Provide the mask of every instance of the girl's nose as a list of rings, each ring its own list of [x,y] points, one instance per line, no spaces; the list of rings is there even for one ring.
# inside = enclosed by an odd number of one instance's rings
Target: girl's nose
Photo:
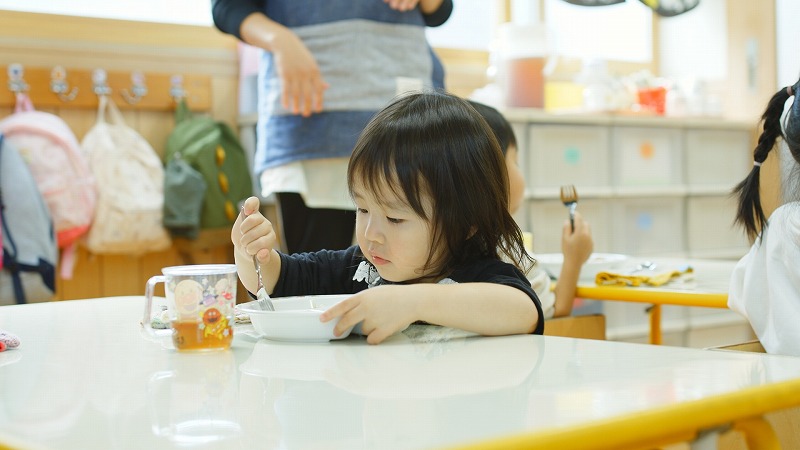
[[[364,232],[366,239],[372,242],[383,243],[383,233],[381,229],[380,225],[377,220],[369,219],[367,222]]]

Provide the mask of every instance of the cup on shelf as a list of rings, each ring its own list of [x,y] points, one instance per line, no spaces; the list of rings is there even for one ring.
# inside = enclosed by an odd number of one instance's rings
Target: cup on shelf
[[[645,110],[653,112],[659,115],[664,115],[666,108],[666,97],[667,91],[665,87],[643,87],[637,89],[637,95],[638,103],[642,110]]]

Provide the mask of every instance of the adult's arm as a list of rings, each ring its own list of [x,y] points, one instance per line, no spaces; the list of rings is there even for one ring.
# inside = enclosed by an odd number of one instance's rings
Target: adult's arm
[[[431,27],[438,27],[447,21],[452,13],[453,7],[452,0],[421,0],[419,5],[423,15],[426,26]]]
[[[288,28],[272,20],[263,13],[263,1],[253,0],[212,0],[212,12],[216,26],[222,31],[236,36],[246,43],[273,53],[277,67],[276,71],[281,80],[281,98],[283,108],[295,114],[300,114],[306,117],[322,111],[324,92],[328,86],[324,80],[314,57],[299,37]]]
[[[212,16],[215,26],[222,32],[233,35],[243,41],[241,33],[241,26],[245,19],[251,14],[263,11],[263,2],[258,0],[212,0]]]

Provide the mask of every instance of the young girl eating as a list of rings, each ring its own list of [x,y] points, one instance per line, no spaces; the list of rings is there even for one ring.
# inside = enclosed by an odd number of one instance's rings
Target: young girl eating
[[[489,335],[543,333],[542,307],[524,273],[532,263],[524,248],[521,231],[509,213],[509,187],[507,169],[495,136],[480,115],[463,100],[445,93],[428,92],[404,96],[391,103],[371,120],[357,141],[348,166],[348,186],[357,209],[356,230],[357,245],[347,249],[288,255],[275,251],[276,235],[271,223],[259,212],[259,200],[253,196],[245,202],[244,213],[234,224],[231,235],[239,277],[250,293],[258,290],[253,255],[259,260],[266,290],[273,296],[355,293],[321,315],[322,322],[339,318],[335,335],[360,322],[368,343],[376,344],[418,321]],[[503,261],[519,261],[521,268]]]

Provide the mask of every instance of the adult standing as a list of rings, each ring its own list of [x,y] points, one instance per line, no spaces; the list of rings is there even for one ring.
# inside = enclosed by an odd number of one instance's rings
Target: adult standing
[[[355,222],[354,208],[348,193],[345,174],[349,156],[359,134],[371,117],[399,93],[409,90],[444,87],[444,72],[441,64],[426,40],[424,27],[442,25],[452,13],[452,0],[212,0],[212,12],[216,28],[264,50],[259,68],[257,143],[253,170],[260,176],[262,196],[276,195],[281,229],[288,253],[347,248],[352,244]]]

